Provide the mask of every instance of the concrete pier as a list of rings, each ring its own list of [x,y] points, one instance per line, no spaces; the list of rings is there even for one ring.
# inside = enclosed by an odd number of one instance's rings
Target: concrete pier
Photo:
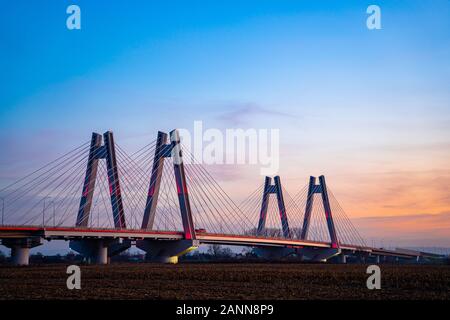
[[[23,247],[19,245],[18,245],[11,247],[11,263],[14,265],[19,265],[17,266],[25,265],[29,265],[30,248],[26,247]]]
[[[144,240],[140,240],[142,241],[137,241],[136,246],[140,249],[146,252],[146,260],[154,262],[175,264],[178,263],[178,257],[198,248],[199,244],[198,240],[186,240],[164,241]]]
[[[131,242],[120,239],[109,240],[105,239],[86,239],[84,240],[74,240],[70,241],[70,248],[84,256],[90,263],[99,264],[109,264],[109,257],[119,254],[123,251],[127,249],[131,246]]]
[[[27,238],[16,238],[2,239],[2,245],[3,245],[11,249],[11,264],[20,266],[25,265],[23,266],[29,265],[30,249],[37,246],[41,245],[43,243],[43,239],[39,237],[29,237]]]
[[[93,257],[92,257],[94,261],[92,261],[96,264],[108,264],[108,247],[103,244],[103,242],[99,242],[97,248],[96,252],[94,252]]]

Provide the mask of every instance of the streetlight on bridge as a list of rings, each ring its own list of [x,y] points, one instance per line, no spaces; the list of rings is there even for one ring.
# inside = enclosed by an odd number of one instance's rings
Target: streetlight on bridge
[[[2,200],[2,227],[4,224],[4,215],[5,203],[5,199],[2,197],[0,197],[0,200]]]
[[[45,217],[46,203],[46,199],[51,199],[51,197],[50,196],[46,196],[45,198],[44,196],[43,203],[42,218],[42,226],[45,227]],[[50,203],[52,203],[51,201]]]

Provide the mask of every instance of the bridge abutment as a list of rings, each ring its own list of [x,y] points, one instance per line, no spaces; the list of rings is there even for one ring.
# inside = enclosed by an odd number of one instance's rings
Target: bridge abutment
[[[40,245],[44,242],[42,238],[32,238],[25,238],[7,239],[3,239],[2,242],[3,245],[11,249],[11,264],[19,266],[24,266],[29,265],[30,249]]]
[[[146,260],[154,262],[177,264],[179,256],[183,255],[189,252],[198,248],[199,244],[198,240],[141,240],[136,242],[136,246],[140,249],[146,252]]]

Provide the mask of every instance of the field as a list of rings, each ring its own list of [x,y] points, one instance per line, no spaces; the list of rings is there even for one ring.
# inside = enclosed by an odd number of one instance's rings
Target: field
[[[5,266],[0,267],[0,299],[391,299],[450,299],[450,266],[404,265],[381,265],[381,290],[368,290],[366,286],[366,266],[360,265],[296,264],[287,263],[283,264],[215,264],[209,263],[168,265],[144,263],[125,264],[99,266],[81,266],[81,290],[68,290],[66,286],[66,265],[40,265],[20,268]]]

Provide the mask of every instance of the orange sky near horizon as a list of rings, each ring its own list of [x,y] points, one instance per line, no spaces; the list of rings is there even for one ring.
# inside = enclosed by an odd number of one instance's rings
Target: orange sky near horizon
[[[450,242],[450,167],[446,160],[450,158],[450,148],[430,147],[393,149],[383,153],[370,150],[353,153],[349,156],[331,151],[334,157],[325,157],[330,148],[317,151],[315,156],[307,157],[307,150],[288,148],[281,148],[284,155],[279,172],[284,187],[292,197],[308,183],[309,175],[325,175],[329,187],[347,214],[358,227],[366,238],[383,238],[402,239],[408,243],[435,243],[448,246]],[[217,176],[223,178],[226,189],[237,199],[242,199],[263,183],[263,177],[259,175],[258,168],[249,166],[239,167],[231,167],[225,168],[211,168]],[[250,180],[253,188],[248,188]]]

